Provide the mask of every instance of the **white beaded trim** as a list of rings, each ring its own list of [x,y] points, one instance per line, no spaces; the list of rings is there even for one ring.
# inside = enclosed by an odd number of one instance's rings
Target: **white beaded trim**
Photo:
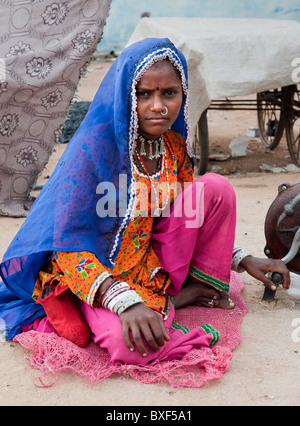
[[[161,265],[160,267],[155,268],[150,277],[149,283],[150,282],[154,279],[154,278],[158,271],[162,269]]]
[[[164,173],[164,159],[165,157],[164,154],[162,158],[161,169],[154,174],[150,175],[153,180],[158,178],[159,177]],[[134,161],[133,162],[133,170],[137,175],[145,178],[148,179],[148,176],[139,170]]]
[[[188,112],[189,104],[189,93],[186,79],[183,67],[181,61],[179,57],[172,49],[168,48],[163,48],[153,52],[146,57],[137,68],[136,73],[136,77],[132,83],[132,89],[131,93],[133,109],[131,115],[131,125],[133,124],[132,131],[133,129],[133,142],[135,142],[137,138],[135,133],[137,129],[138,120],[136,107],[137,105],[136,86],[139,81],[143,75],[152,65],[160,60],[169,59],[172,64],[177,68],[181,75],[182,86],[186,99],[184,107],[184,113],[185,121],[187,128],[187,136],[186,140],[187,150],[190,157],[194,156],[190,140],[191,136],[191,129]]]
[[[97,277],[89,291],[86,302],[89,306],[93,307],[94,303],[94,299],[97,292],[100,287],[105,280],[111,276],[111,274],[107,271],[105,271]]]
[[[132,177],[132,181],[130,187],[129,202],[125,216],[118,230],[113,247],[108,257],[113,258],[122,232],[128,221],[129,217],[133,218],[134,216],[136,199],[136,181],[134,175],[134,163],[133,159],[134,145],[138,135],[138,125],[137,104],[136,85],[143,74],[157,61],[166,59],[168,58],[179,71],[181,75],[182,86],[186,99],[184,107],[184,116],[187,129],[187,134],[186,143],[188,155],[192,158],[194,156],[191,144],[191,129],[188,112],[189,102],[189,95],[187,83],[185,76],[184,70],[179,57],[176,53],[169,48],[161,48],[147,55],[136,70],[136,75],[132,82],[131,91],[131,99],[132,103],[129,132],[129,156],[131,165]],[[114,266],[114,263],[111,259],[110,261]]]

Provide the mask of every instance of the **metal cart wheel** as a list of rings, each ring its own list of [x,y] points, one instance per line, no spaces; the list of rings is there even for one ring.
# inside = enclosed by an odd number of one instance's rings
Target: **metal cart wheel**
[[[288,86],[288,92],[286,97],[286,101],[287,107],[285,117],[285,124],[287,143],[288,147],[293,163],[299,167],[300,167],[300,90],[298,90],[297,85]]]
[[[260,132],[260,136],[263,143],[271,150],[275,149],[279,144],[283,134],[285,125],[284,120],[284,115],[283,111],[281,107],[282,93],[281,89],[275,89],[270,91],[262,92],[257,94],[257,106],[258,124]]]
[[[207,171],[209,159],[209,140],[207,120],[207,111],[208,110],[204,111],[199,120],[196,127],[195,137],[193,145],[194,154],[195,172],[199,175],[204,175]]]

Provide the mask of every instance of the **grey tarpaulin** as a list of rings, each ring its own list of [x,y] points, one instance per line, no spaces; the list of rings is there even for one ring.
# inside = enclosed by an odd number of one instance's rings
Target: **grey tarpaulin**
[[[111,0],[76,0],[64,1],[42,0],[1,0],[0,5],[0,179],[0,215],[21,217],[26,215],[30,206],[30,191],[48,160],[60,135],[71,102],[80,79],[101,37],[104,25],[109,12]]]
[[[140,20],[128,43],[130,44],[146,37],[168,37],[185,56],[188,64],[190,95],[190,116],[192,131],[195,127],[201,115],[209,106],[212,100],[232,96],[243,96],[278,88],[293,84],[294,60],[300,57],[300,23],[295,21],[264,19],[200,18],[145,18]]]

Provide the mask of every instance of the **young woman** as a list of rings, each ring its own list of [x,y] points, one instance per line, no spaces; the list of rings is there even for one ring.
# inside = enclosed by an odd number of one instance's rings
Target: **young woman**
[[[133,364],[145,364],[155,360],[180,358],[194,348],[207,347],[217,342],[219,333],[208,323],[190,332],[174,323],[174,310],[192,304],[206,307],[230,309],[235,307],[228,296],[231,268],[247,271],[272,289],[273,285],[265,275],[276,270],[284,275],[284,287],[289,287],[289,272],[280,260],[258,259],[234,245],[236,219],[234,190],[223,176],[210,173],[193,182],[192,153],[188,117],[188,89],[186,60],[168,39],[146,39],[127,48],[114,63],[104,79],[85,119],[70,143],[23,225],[5,255],[1,265],[2,286],[0,314],[7,324],[7,338],[29,329],[54,331],[83,347],[91,338],[109,351],[112,361]]]

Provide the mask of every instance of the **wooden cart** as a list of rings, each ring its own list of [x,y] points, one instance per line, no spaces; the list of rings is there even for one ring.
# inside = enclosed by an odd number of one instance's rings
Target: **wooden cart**
[[[296,85],[290,85],[285,87],[268,91],[257,93],[256,99],[250,100],[235,100],[227,98],[228,106],[223,101],[213,100],[209,108],[204,111],[198,123],[194,142],[195,160],[195,171],[201,175],[207,172],[209,157],[209,133],[207,121],[207,110],[214,110],[253,110],[257,110],[258,125],[261,141],[271,150],[275,149],[279,144],[285,131],[287,143],[291,158],[294,164],[300,167],[300,87]]]
[[[129,44],[147,37],[168,37],[184,54],[188,64],[190,96],[190,117],[192,134],[196,135],[194,141],[194,149],[196,156],[195,165],[201,175],[207,171],[209,152],[209,142],[207,120],[207,109],[251,109],[257,111],[260,135],[265,145],[274,150],[278,145],[285,130],[289,150],[293,162],[300,167],[300,98],[294,77],[300,54],[300,22],[264,19],[198,18],[161,18],[144,18],[139,22],[128,43]],[[256,99],[243,101],[239,100],[252,94],[256,94]],[[223,106],[224,98],[230,100],[230,104]]]

